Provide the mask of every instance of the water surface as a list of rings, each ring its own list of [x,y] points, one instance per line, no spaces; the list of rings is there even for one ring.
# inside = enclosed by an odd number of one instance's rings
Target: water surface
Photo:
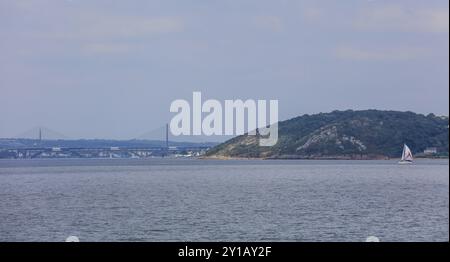
[[[227,161],[171,159],[127,160],[115,159],[91,160],[77,159],[59,160],[50,159],[46,160],[0,160],[0,241],[64,241],[69,235],[75,235],[82,241],[364,241],[368,236],[375,235],[383,241],[449,241],[449,171],[448,160],[420,160],[412,165],[397,165],[395,161],[351,161],[253,160]]]

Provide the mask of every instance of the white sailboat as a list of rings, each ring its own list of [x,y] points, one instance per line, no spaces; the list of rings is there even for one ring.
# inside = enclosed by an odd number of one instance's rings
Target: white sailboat
[[[413,156],[411,151],[407,145],[405,143],[404,146],[402,154],[402,157],[400,161],[399,160],[399,164],[409,164],[413,162]]]

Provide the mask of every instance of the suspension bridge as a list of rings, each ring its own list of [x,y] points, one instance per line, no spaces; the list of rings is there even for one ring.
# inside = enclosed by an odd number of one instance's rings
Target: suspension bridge
[[[87,139],[70,139],[62,133],[43,127],[36,127],[25,132],[11,139],[0,139],[0,158],[140,158],[163,157],[195,157],[203,154],[214,144],[210,143],[178,142],[170,140],[170,133],[168,129],[168,124],[145,133],[142,135],[130,140]]]

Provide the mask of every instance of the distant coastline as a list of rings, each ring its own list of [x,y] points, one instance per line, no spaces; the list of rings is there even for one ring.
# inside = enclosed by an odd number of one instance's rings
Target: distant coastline
[[[332,160],[386,160],[400,158],[404,143],[408,145],[416,158],[441,159],[448,159],[449,153],[449,118],[445,116],[425,115],[408,112],[369,110],[358,111],[349,110],[300,116],[286,121],[279,122],[279,139],[277,145],[270,147],[262,147],[258,145],[257,137],[245,135],[235,137],[221,144],[209,143],[178,142],[155,140],[116,140],[96,139],[62,140],[24,139],[10,139],[0,138],[0,159],[35,158],[142,158],[165,157],[213,159],[223,160],[232,159],[285,159]]]
[[[291,157],[286,156],[276,157],[263,158],[247,157],[249,158],[244,157],[240,157],[218,156],[201,156],[197,159],[208,160],[225,160],[223,161],[230,160],[400,160],[400,157],[395,158],[391,158],[383,156],[375,157],[353,157],[355,158],[342,156],[314,157],[301,157],[297,156]],[[415,158],[418,159],[449,159],[449,156],[420,156]]]

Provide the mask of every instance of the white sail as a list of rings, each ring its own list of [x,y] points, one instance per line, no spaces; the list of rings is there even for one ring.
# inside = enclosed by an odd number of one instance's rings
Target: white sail
[[[412,153],[408,146],[405,143],[403,150],[401,161],[413,161],[413,158]]]

